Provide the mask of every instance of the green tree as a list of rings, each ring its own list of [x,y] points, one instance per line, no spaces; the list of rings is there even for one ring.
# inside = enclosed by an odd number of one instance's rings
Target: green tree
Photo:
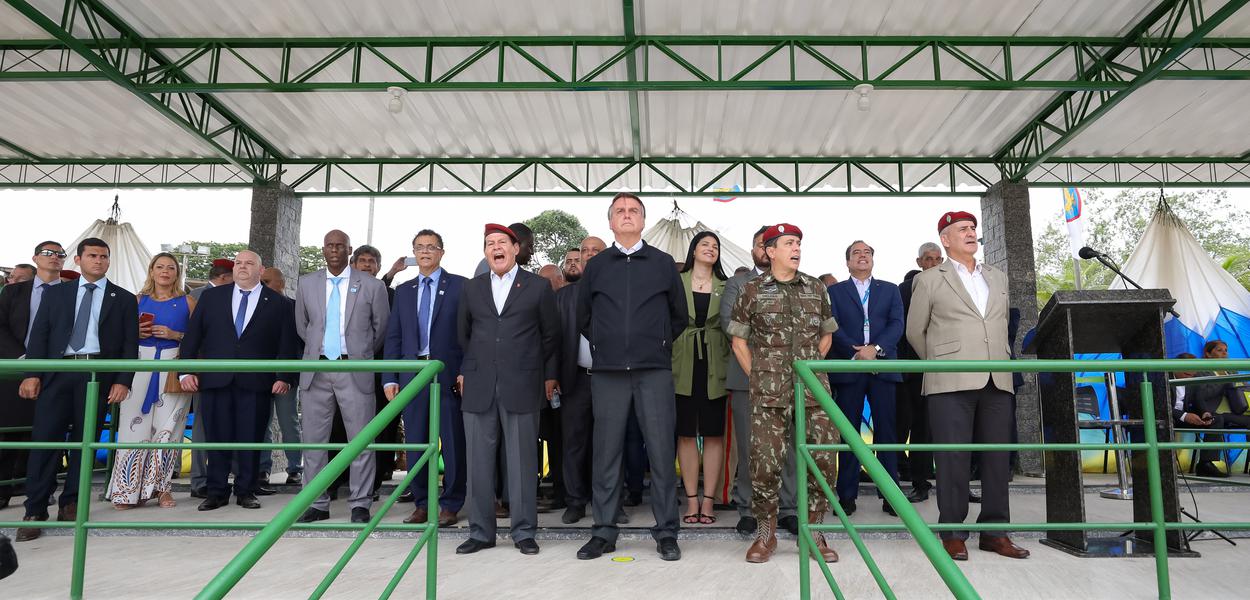
[[[567,249],[578,246],[588,234],[575,215],[560,210],[549,209],[524,222],[534,233],[534,259],[530,264],[535,270],[543,264],[551,263],[560,264]]]
[[[321,247],[315,246],[301,246],[298,253],[299,267],[299,274],[301,275],[318,270],[324,266],[324,259]]]
[[[1221,263],[1244,285],[1250,283],[1250,229],[1250,215],[1236,210],[1223,190],[1200,190],[1165,196],[1167,203],[1213,258]],[[1160,197],[1156,190],[1124,190],[1113,196],[1097,190],[1083,190],[1085,217],[1085,244],[1108,254],[1118,263],[1123,264],[1138,244],[1153,216]],[[1074,289],[1074,268],[1061,208],[1056,208],[1050,223],[1034,240],[1039,306],[1043,306],[1056,289]],[[1083,288],[1105,290],[1115,275],[1095,261],[1080,261]]]
[[[248,244],[243,242],[220,243],[216,242],[187,241],[178,245],[188,245],[195,249],[206,245],[208,249],[208,255],[187,255],[187,277],[190,279],[207,280],[212,260],[218,258],[232,258],[239,252],[248,248]],[[299,270],[301,275],[319,269],[324,263],[320,247],[314,246],[301,246],[298,254],[299,260]]]

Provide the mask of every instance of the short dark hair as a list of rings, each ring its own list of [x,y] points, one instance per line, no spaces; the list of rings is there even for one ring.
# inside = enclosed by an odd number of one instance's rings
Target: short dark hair
[[[55,241],[48,240],[40,243],[36,246],[34,251],[31,256],[37,255],[47,246],[51,245],[55,245],[63,248],[62,244]]]
[[[846,248],[845,255],[845,260],[849,261],[851,253],[852,248],[857,244],[862,244],[867,245],[871,253],[875,254],[875,249],[862,240],[855,240]]]
[[[769,226],[765,225],[760,227],[752,236],[752,244],[754,244],[754,240],[762,235],[768,230]]]
[[[443,249],[444,245],[442,236],[433,230],[429,229],[422,229],[413,237],[412,244],[415,246],[417,238],[424,236],[432,236],[436,238],[439,247]]]
[[[111,251],[107,243],[99,238],[91,237],[84,239],[78,243],[76,251],[77,252],[76,256],[81,256],[86,247],[101,247]]]
[[[615,205],[616,201],[622,198],[629,198],[633,199],[639,203],[642,209],[642,214],[645,219],[646,211],[645,203],[635,194],[631,192],[620,192],[614,195],[609,205],[608,214],[610,220],[612,208]]]
[[[570,247],[566,249],[566,253],[571,252],[576,252],[580,253],[581,251],[580,247]]]
[[[533,233],[530,227],[524,223],[520,222],[509,225],[509,229],[511,229],[516,236],[518,245],[523,240],[533,240]]]
[[[1178,354],[1173,358],[1180,359],[1194,359],[1198,358],[1193,354],[1188,352],[1183,352]]]
[[[24,268],[29,269],[33,272],[37,270],[35,266],[31,264],[27,263],[19,263],[13,267],[14,270]]]
[[[1203,353],[1207,354],[1216,347],[1220,345],[1223,345],[1227,347],[1228,344],[1222,340],[1217,339],[1206,342],[1203,347]]]
[[[233,272],[233,268],[224,266],[212,265],[209,271],[209,280],[217,279],[227,274],[231,274]]]
[[[366,245],[362,245],[356,248],[351,257],[350,262],[354,264],[362,254],[371,254],[380,265],[382,261],[382,257],[380,251],[376,248],[367,244]]]

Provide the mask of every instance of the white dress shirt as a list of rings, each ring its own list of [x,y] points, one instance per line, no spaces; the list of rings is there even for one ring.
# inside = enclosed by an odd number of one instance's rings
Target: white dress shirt
[[[342,354],[347,354],[347,344],[345,335],[347,318],[347,301],[351,278],[351,267],[347,267],[336,277],[327,270],[326,275],[326,305],[327,323],[329,311],[333,309],[338,310],[340,316],[339,321],[340,348]],[[341,278],[338,284],[339,292],[339,300],[338,307],[331,307],[329,303],[335,284],[333,278]],[[321,353],[324,355],[324,346]]]
[[[968,270],[963,263],[953,261],[956,272],[973,301],[980,314],[984,317],[986,313],[989,291],[988,284],[983,275],[982,263],[976,263],[972,271]]]
[[[258,282],[254,287],[249,290],[244,290],[236,283],[233,290],[230,320],[233,323],[238,312],[239,307],[242,301],[242,291],[249,291],[247,307],[244,320],[244,329],[245,331],[251,319],[259,302],[261,284]]]
[[[505,304],[510,290],[518,272],[519,266],[514,264],[512,268],[501,276],[497,275],[492,271],[489,275],[492,291],[493,300],[498,313],[502,313]]]
[[[632,246],[628,248],[624,247],[618,242],[614,241],[613,243],[623,254],[630,255],[640,250],[643,246],[643,241],[640,237],[639,241]]]
[[[36,274],[32,281],[32,285],[31,296],[29,306],[29,320],[26,337],[24,339],[24,344],[29,345],[30,332],[32,331],[35,319],[41,304],[43,292],[45,291],[44,284],[50,287],[61,283],[60,278],[55,278],[51,281],[47,282],[42,281],[36,272]]]
[[[870,329],[868,316],[868,309],[870,298],[865,297],[870,287],[872,279],[871,277],[862,281],[852,276],[851,279],[855,286],[859,297],[864,316],[863,327],[863,343],[868,345],[870,338]]]

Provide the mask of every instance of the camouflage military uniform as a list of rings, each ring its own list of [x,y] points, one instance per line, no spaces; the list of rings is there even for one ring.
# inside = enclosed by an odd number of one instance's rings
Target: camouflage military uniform
[[[818,348],[820,336],[837,330],[826,288],[820,281],[799,271],[791,281],[781,282],[766,274],[746,283],[734,307],[727,333],[747,340],[751,355],[749,383],[752,406],[752,423],[750,460],[753,512],[761,524],[776,516],[778,509],[778,489],[788,450],[794,437],[794,383],[793,360],[823,360]],[[812,392],[808,389],[805,397],[808,443],[837,444],[840,437],[827,414],[818,408]],[[823,515],[829,504],[814,478],[809,478],[809,512]],[[837,479],[834,452],[815,452],[817,466],[831,484]],[[819,377],[820,384],[829,392],[828,378]]]

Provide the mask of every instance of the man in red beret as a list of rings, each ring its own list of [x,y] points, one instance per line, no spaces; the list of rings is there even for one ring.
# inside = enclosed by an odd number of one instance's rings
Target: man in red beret
[[[1007,333],[1009,312],[1008,285],[1006,273],[977,261],[975,255],[979,248],[976,217],[968,212],[948,212],[939,219],[938,231],[948,259],[938,267],[923,271],[914,277],[906,330],[907,339],[922,360],[1009,360],[1011,351]],[[927,397],[932,441],[936,443],[1009,443],[1013,420],[1012,405],[1013,384],[1011,373],[924,373],[922,393]],[[939,521],[943,523],[963,523],[968,513],[971,452],[935,452]],[[1009,523],[1009,452],[981,452],[982,503],[978,523]],[[1012,543],[1004,531],[983,531],[978,542],[980,549],[1012,558],[1026,558],[1030,552]],[[955,560],[967,560],[967,531],[941,531],[945,551]]]
[[[756,536],[745,557],[751,563],[767,563],[775,549],[781,475],[792,447],[795,402],[793,360],[823,360],[832,345],[832,334],[838,329],[826,287],[821,281],[799,271],[802,233],[798,227],[782,223],[766,229],[762,237],[771,270],[745,283],[733,309],[727,332],[731,337],[734,356],[749,379],[751,407],[750,465],[752,488],[751,506],[757,523]],[[828,414],[820,408],[809,389],[805,397],[807,439],[812,444],[836,444],[841,439]],[[821,524],[829,503],[814,476],[808,479],[808,507],[810,523]],[[836,466],[832,452],[816,452],[813,457],[828,482],[836,481]],[[820,532],[812,534],[821,560],[834,563],[839,558]],[[826,393],[830,393],[828,377],[819,378]]]
[[[458,334],[464,355],[456,385],[460,392],[467,449],[469,538],[456,549],[457,554],[471,554],[496,545],[495,484],[498,450],[502,444],[506,467],[512,539],[520,553],[532,556],[540,551],[534,538],[537,524],[537,443],[540,412],[558,389],[558,351],[560,328],[554,293],[546,279],[519,269],[516,259],[522,248],[514,231],[501,225],[487,224],[484,233],[484,255],[490,271],[464,284],[458,309]]]

